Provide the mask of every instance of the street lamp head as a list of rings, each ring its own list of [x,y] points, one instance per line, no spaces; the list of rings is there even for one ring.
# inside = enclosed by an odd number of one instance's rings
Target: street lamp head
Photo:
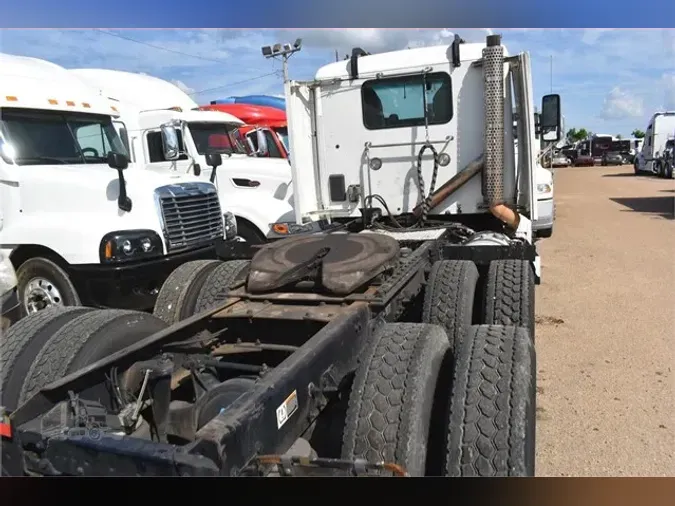
[[[263,46],[262,49],[262,55],[266,57],[272,56],[272,48],[269,46]]]
[[[279,43],[275,44],[274,44],[272,48],[272,52],[275,53],[275,54],[280,52],[282,48],[282,45]]]
[[[300,50],[302,45],[302,40],[303,39],[299,38],[294,42],[294,45],[293,45],[296,50]]]

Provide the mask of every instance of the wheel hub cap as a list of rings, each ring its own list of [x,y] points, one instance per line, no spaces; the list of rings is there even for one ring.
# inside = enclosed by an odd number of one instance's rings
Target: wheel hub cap
[[[58,289],[51,281],[40,277],[32,279],[27,283],[23,299],[25,309],[28,314],[34,313],[51,306],[63,306],[63,299]]]

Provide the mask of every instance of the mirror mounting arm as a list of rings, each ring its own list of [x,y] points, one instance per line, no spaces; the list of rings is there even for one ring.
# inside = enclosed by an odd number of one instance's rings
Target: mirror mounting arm
[[[118,205],[119,209],[126,212],[130,212],[132,208],[132,200],[128,197],[126,189],[126,182],[123,173],[123,169],[117,168],[119,187]]]

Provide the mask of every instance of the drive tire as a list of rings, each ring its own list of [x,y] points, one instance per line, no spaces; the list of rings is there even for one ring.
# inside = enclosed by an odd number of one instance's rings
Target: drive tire
[[[453,349],[459,346],[464,335],[473,322],[474,301],[479,275],[478,269],[473,262],[464,260],[442,260],[434,263],[429,276],[425,291],[423,305],[422,322],[439,325],[444,328]]]
[[[210,273],[223,262],[217,260],[197,260],[183,264],[173,271],[162,285],[154,306],[153,314],[170,325],[174,324],[191,316],[195,313],[195,305],[203,285]]]
[[[226,294],[232,285],[238,282],[243,282],[246,278],[250,261],[246,260],[234,260],[223,262],[216,266],[215,269],[211,270],[204,282],[197,297],[194,309],[194,314],[211,309],[226,298]]]
[[[122,310],[93,310],[72,319],[54,333],[43,347],[31,365],[21,390],[20,403],[24,402],[45,386],[87,366],[101,359],[111,355],[155,333],[167,328],[167,323],[154,316],[145,312]]]
[[[12,326],[0,339],[0,405],[13,412],[18,406],[21,390],[27,374],[36,357],[52,335],[70,321],[83,314],[94,311],[90,308],[80,307],[52,307],[27,316]]]
[[[50,307],[27,316],[16,323],[5,333],[0,338],[0,405],[10,412],[16,410],[19,404],[20,393],[27,374],[38,353],[53,334],[67,322],[93,309],[78,307]],[[22,452],[13,441],[3,441],[1,445],[2,453],[0,457],[2,476],[23,476]]]
[[[47,282],[43,289],[48,292],[54,287],[58,292],[58,305],[67,306],[78,306],[82,304],[76,289],[69,277],[66,271],[50,259],[42,257],[35,257],[27,260],[16,269],[18,293],[22,314],[27,315],[29,310],[26,304],[26,291],[29,283],[36,278],[41,278]]]
[[[532,341],[526,328],[481,325],[472,327],[456,356],[447,431],[446,476],[458,477],[534,476],[535,468],[536,406],[536,356]]]
[[[535,278],[533,270],[528,261],[518,260],[499,260],[490,262],[485,282],[483,320],[485,324],[514,326],[527,328],[534,343],[535,335]]]
[[[399,464],[412,476],[425,476],[430,431],[437,384],[449,345],[447,336],[441,326],[426,324],[404,323],[385,324],[372,335],[356,373],[349,398],[342,447],[342,459],[364,459],[370,462],[385,462]]]

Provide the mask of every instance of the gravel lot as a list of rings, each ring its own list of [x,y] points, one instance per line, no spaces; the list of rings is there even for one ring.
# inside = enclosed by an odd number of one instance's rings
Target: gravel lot
[[[675,181],[633,175],[632,166],[617,167],[571,168],[556,169],[555,177],[556,219],[553,236],[538,243],[542,264],[542,284],[538,287],[536,300],[538,380],[537,474],[543,476],[675,476],[675,226]]]

